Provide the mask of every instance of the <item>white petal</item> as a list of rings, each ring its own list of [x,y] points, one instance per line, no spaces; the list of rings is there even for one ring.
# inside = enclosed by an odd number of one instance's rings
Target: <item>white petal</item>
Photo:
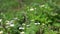
[[[41,5],[40,7],[45,7],[45,5]]]
[[[30,11],[33,11],[34,9],[35,8],[30,8]]]
[[[46,25],[44,23],[41,25]]]
[[[26,25],[24,22],[22,25]]]
[[[13,25],[15,24],[10,24],[11,27],[15,26]]]
[[[39,22],[38,25],[40,24]]]
[[[38,23],[33,23],[36,25],[38,25]]]
[[[25,29],[23,27],[19,27],[19,29]]]
[[[4,33],[2,32],[4,31],[0,31],[0,34]]]
[[[2,22],[2,19],[0,19],[0,22]]]
[[[26,32],[20,32],[20,34],[24,34]]]

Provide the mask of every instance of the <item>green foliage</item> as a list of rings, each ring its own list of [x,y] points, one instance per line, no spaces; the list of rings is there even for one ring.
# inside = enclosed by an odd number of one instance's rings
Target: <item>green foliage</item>
[[[60,11],[60,6],[55,3],[57,2],[50,0],[45,0],[47,1],[41,0],[26,0],[20,1],[21,2],[23,3],[21,4],[20,5],[19,1],[19,0],[1,0],[0,5],[0,34],[58,34],[59,33],[60,34],[60,24],[59,26],[60,22],[60,14],[59,9]],[[23,7],[23,5],[24,5],[24,6]]]

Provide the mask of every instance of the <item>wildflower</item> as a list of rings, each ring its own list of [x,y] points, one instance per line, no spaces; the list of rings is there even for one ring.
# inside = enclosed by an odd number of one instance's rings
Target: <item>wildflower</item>
[[[5,21],[7,22],[6,25],[10,25],[10,21]]]
[[[3,34],[3,31],[0,31],[0,34]]]
[[[35,8],[30,8],[30,11],[33,11],[34,9]]]
[[[45,5],[41,5],[40,7],[43,8],[41,7],[45,7]]]
[[[33,23],[36,25],[37,25],[37,23]]]
[[[18,28],[24,30],[24,28],[22,27],[20,27]]]
[[[11,22],[7,20],[6,22],[6,26],[7,25],[11,24],[8,22]]]
[[[40,24],[39,22],[38,25]]]
[[[2,22],[2,19],[0,19],[0,22]]]
[[[20,32],[20,34],[25,34],[25,32]]]
[[[33,11],[37,8],[30,8],[30,11]]]
[[[5,21],[7,22],[6,25],[8,25],[12,27],[14,26],[14,25],[13,21],[15,20],[10,20],[12,21]]]
[[[33,23],[36,25],[40,25],[39,21],[38,23]]]
[[[22,25],[26,25],[24,22]]]
[[[13,25],[15,24],[10,24],[11,27],[15,26]]]

